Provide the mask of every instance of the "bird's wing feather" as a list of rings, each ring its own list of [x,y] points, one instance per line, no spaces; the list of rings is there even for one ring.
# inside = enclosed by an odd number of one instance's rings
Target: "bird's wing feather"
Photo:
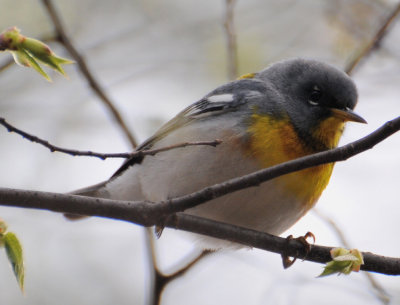
[[[175,130],[189,124],[195,120],[203,119],[210,116],[220,115],[233,110],[237,109],[237,107],[248,102],[253,97],[259,97],[266,92],[266,86],[265,82],[255,79],[243,79],[234,81],[217,88],[200,100],[187,107],[176,116],[160,128],[154,135],[149,138],[138,147],[137,150],[145,150],[149,149],[158,141]],[[126,160],[123,164],[114,174],[111,178],[114,178],[118,176],[131,166],[142,161],[144,157],[133,157],[133,158]]]

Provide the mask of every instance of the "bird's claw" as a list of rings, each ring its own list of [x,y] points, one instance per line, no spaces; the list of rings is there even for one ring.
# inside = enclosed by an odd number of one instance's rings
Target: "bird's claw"
[[[313,239],[313,245],[315,242],[315,236],[312,232],[308,232],[303,236],[302,236],[295,238],[291,235],[290,235],[286,237],[287,243],[288,244],[290,240],[296,240],[302,244],[306,253],[306,257],[308,254],[311,250],[311,244],[307,241],[308,237]],[[286,269],[293,265],[297,258],[296,257],[290,258],[287,254],[283,253],[284,254],[281,254],[283,266]]]

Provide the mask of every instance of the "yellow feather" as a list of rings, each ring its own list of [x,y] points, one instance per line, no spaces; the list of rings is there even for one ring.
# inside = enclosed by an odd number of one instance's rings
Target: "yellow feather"
[[[237,79],[249,79],[254,78],[256,73],[248,73],[246,74],[242,75]]]
[[[317,152],[302,141],[294,129],[288,118],[282,119],[275,119],[265,115],[254,114],[252,117],[252,123],[249,129],[250,137],[250,142],[248,147],[246,153],[256,158],[261,164],[265,168],[310,154]],[[333,168],[333,163],[323,165],[303,170],[279,177],[275,181],[282,186],[303,204],[306,211],[314,205],[327,185],[329,181]],[[343,122],[334,118],[328,118],[320,123],[312,135],[317,139],[329,147],[334,147],[337,145],[343,130]]]

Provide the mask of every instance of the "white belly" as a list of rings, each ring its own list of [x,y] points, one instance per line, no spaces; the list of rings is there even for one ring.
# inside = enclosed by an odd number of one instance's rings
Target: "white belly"
[[[245,156],[241,147],[242,135],[235,133],[233,128],[223,134],[215,127],[211,126],[210,132],[203,132],[203,137],[194,136],[190,128],[184,128],[174,132],[168,137],[158,141],[156,147],[163,147],[187,141],[210,141],[223,138],[224,142],[216,147],[204,146],[193,146],[176,149],[158,154],[154,156],[146,156],[142,163],[133,166],[106,186],[111,198],[123,200],[149,200],[155,202],[188,194],[208,186],[250,173],[261,169],[259,164]],[[298,202],[273,181],[269,181],[260,185],[226,195],[186,211],[187,213],[274,234],[280,234],[291,226],[306,212],[302,206],[301,202]]]

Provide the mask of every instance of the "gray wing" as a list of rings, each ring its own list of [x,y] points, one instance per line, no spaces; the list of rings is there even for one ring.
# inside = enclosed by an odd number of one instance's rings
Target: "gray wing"
[[[250,102],[256,99],[265,98],[267,91],[266,83],[260,80],[254,79],[243,79],[231,82],[216,89],[205,96],[205,97],[189,106],[178,114],[178,115],[164,125],[151,137],[137,147],[137,150],[145,150],[149,149],[158,141],[163,138],[171,132],[188,124],[195,120],[203,119],[207,117],[219,115],[235,110],[242,105]],[[111,178],[114,178],[118,176],[131,166],[142,161],[144,157],[134,157],[124,162],[122,166],[117,170]]]

